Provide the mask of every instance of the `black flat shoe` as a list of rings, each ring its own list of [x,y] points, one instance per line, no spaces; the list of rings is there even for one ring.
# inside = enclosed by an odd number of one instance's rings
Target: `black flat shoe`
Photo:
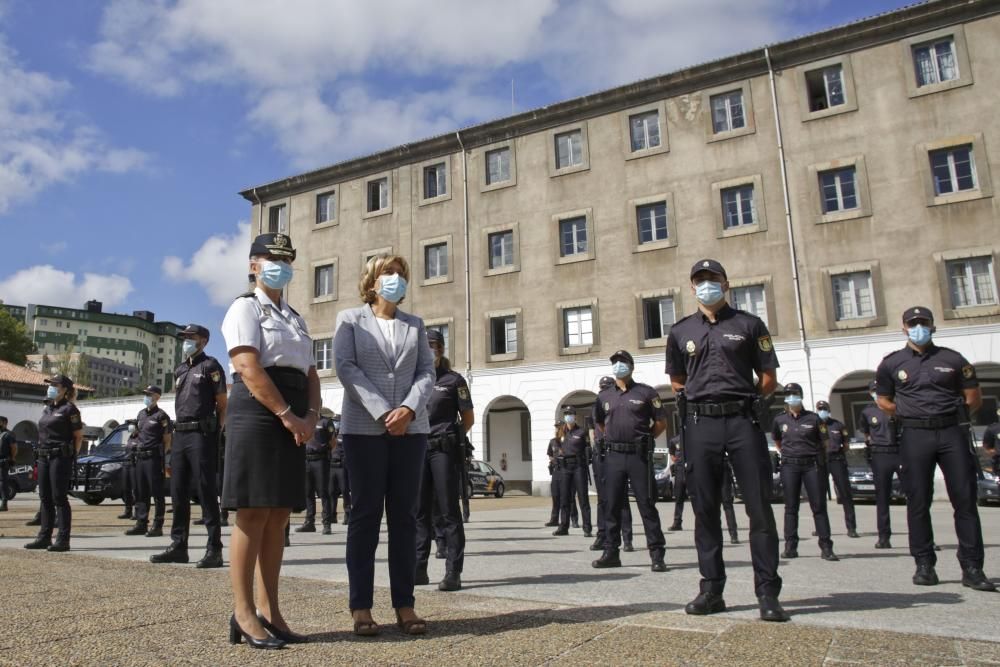
[[[263,627],[275,638],[283,641],[287,644],[297,644],[308,643],[309,639],[307,636],[296,633],[290,630],[284,631],[271,624],[258,610],[257,616]]]
[[[786,622],[791,619],[781,606],[776,597],[770,596],[758,596],[760,618],[764,621],[773,622]]]
[[[240,644],[242,639],[246,640],[247,644],[253,648],[260,649],[281,649],[286,645],[286,641],[270,636],[266,639],[257,639],[243,631],[237,622],[234,615],[232,615],[229,624],[229,640],[230,644]]]

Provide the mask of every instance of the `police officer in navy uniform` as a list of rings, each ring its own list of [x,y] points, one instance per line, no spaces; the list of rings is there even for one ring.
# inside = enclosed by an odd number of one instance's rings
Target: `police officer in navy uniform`
[[[303,524],[296,528],[296,532],[315,532],[316,494],[321,498],[323,534],[328,535],[332,534],[331,525],[332,517],[330,499],[330,466],[329,459],[331,450],[335,442],[336,431],[332,419],[322,416],[317,421],[312,437],[306,444],[306,516]]]
[[[667,530],[673,532],[682,530],[683,513],[685,502],[688,498],[688,494],[684,469],[683,453],[679,446],[680,436],[674,436],[668,440],[668,451],[671,458],[673,473],[673,493],[675,504],[673,524]]]
[[[826,426],[816,413],[803,408],[803,390],[798,383],[789,383],[784,386],[786,411],[774,418],[772,434],[777,450],[781,456],[780,474],[784,492],[785,515],[784,528],[785,548],[782,558],[797,558],[800,495],[803,486],[814,518],[822,559],[829,561],[840,560],[834,553],[829,518],[827,512],[825,487],[821,478],[818,460],[823,454],[828,439]]]
[[[40,530],[35,540],[25,545],[26,549],[45,549],[55,552],[64,552],[70,550],[71,521],[71,509],[68,499],[68,494],[74,461],[82,443],[83,434],[80,413],[74,403],[76,391],[73,381],[67,376],[59,374],[47,379],[46,405],[38,422],[39,438],[36,451],[38,491],[41,504]],[[58,530],[55,541],[51,541],[53,530],[57,526]]]
[[[621,519],[629,483],[635,495],[637,508],[642,519],[653,572],[665,572],[665,541],[655,503],[656,489],[652,479],[652,453],[655,438],[666,430],[666,416],[660,399],[654,388],[633,380],[634,360],[629,351],[619,350],[610,357],[615,385],[599,394],[595,412],[595,423],[604,437],[601,455],[605,456],[604,469],[608,508],[606,516],[607,538],[602,556],[591,564],[596,568],[620,567]]]
[[[548,468],[551,480],[550,485],[551,506],[550,519],[544,525],[548,527],[557,527],[561,524],[560,514],[562,510],[561,492],[562,488],[561,481],[564,471],[557,465],[557,458],[560,453],[560,449],[563,423],[561,420],[554,423],[554,436],[548,443],[546,454],[548,458]],[[573,515],[573,523],[577,524],[576,506],[574,502],[570,505]]]
[[[340,416],[335,414],[331,418],[331,424],[334,429],[333,449],[330,454],[330,501],[331,523],[337,523],[337,515],[338,499],[342,497],[343,501],[343,526],[348,524],[351,505],[351,499],[350,486],[344,461],[344,453],[340,431]]]
[[[910,552],[917,564],[913,584],[927,586],[938,584],[930,509],[935,466],[941,468],[954,513],[955,528],[959,543],[957,555],[962,571],[962,585],[981,591],[995,591],[996,587],[983,573],[984,545],[977,505],[977,479],[975,454],[961,424],[982,405],[982,394],[974,367],[959,352],[933,344],[932,336],[935,330],[933,314],[926,307],[918,306],[905,310],[901,321],[908,340],[905,347],[884,357],[876,372],[876,391],[879,408],[896,418],[900,428],[900,453],[907,494],[907,516]]]
[[[847,463],[847,454],[849,447],[845,424],[831,416],[830,404],[826,401],[818,401],[816,405],[817,413],[827,430],[826,466],[824,475],[832,475],[837,498],[843,507],[848,538],[859,538],[856,528],[856,516],[849,479]],[[829,482],[827,477],[823,482]]]
[[[17,454],[17,444],[13,433],[7,429],[8,419],[4,416],[0,416],[0,511],[8,511],[8,501],[7,494],[9,470],[13,467]]]
[[[891,549],[891,534],[890,505],[892,497],[892,478],[894,474],[902,482],[902,477],[899,448],[896,436],[896,425],[891,416],[882,410],[876,402],[876,381],[872,381],[869,388],[873,403],[865,407],[861,413],[859,426],[865,437],[868,458],[872,469],[876,500],[876,514],[878,537],[875,549]]]
[[[767,621],[785,621],[789,618],[777,600],[782,586],[778,571],[778,535],[770,503],[772,469],[762,422],[768,413],[767,400],[777,387],[776,374],[778,363],[767,327],[759,317],[730,307],[724,298],[729,286],[725,268],[713,259],[697,261],[690,273],[692,290],[699,304],[699,311],[673,324],[666,345],[666,369],[683,414],[684,446],[696,520],[695,537],[701,575],[700,594],[684,609],[688,614],[702,615],[725,611],[723,595],[726,579],[722,550],[720,510],[725,454],[729,456],[750,522],[750,548],[761,618]]]
[[[138,433],[135,420],[126,420],[127,428],[127,436],[124,448],[124,458],[122,462],[122,498],[124,505],[124,510],[117,518],[123,520],[133,519],[136,492],[137,488],[136,469],[136,449]]]
[[[561,503],[560,525],[552,534],[559,536],[568,535],[571,509],[576,501],[579,501],[584,537],[592,537],[591,510],[589,500],[588,465],[587,459],[590,448],[589,436],[586,430],[577,423],[577,410],[571,406],[565,406],[562,411],[563,417],[562,434],[559,454],[556,458],[556,465],[561,470],[560,489],[559,495]]]
[[[602,447],[601,443],[603,436],[598,437],[595,428],[595,438],[597,455],[592,455],[592,466],[594,485],[597,496],[596,526],[597,530],[594,543],[590,547],[591,551],[603,551],[606,543],[606,524],[605,517],[608,505],[607,494],[605,490],[604,457],[599,454]],[[620,520],[624,552],[633,552],[633,532],[631,507],[626,489],[626,495],[622,504],[622,513]],[[614,379],[609,376],[603,376],[599,382],[599,391],[603,391],[614,386]],[[597,400],[593,411],[596,413]]]
[[[998,441],[1000,441],[1000,408],[996,412],[996,421],[985,429],[982,440],[983,447],[987,453],[991,456],[991,464],[993,475],[1000,475],[1000,449],[998,449]]]
[[[208,535],[206,555],[195,565],[200,568],[214,568],[223,566],[217,476],[219,431],[224,424],[227,401],[227,383],[224,370],[217,360],[203,352],[209,340],[209,332],[205,327],[190,323],[180,334],[183,339],[182,362],[175,371],[175,413],[176,419],[171,447],[171,491],[173,514],[170,545],[164,552],[149,557],[152,563],[187,563],[190,520],[190,499],[192,490],[197,488]]]
[[[162,391],[159,386],[150,385],[143,391],[145,407],[138,413],[136,421],[136,447],[135,452],[137,489],[135,510],[136,522],[135,526],[124,533],[128,535],[144,535],[148,537],[161,537],[165,513],[164,482],[164,452],[170,448],[172,423],[168,415],[158,404]],[[155,504],[155,512],[152,527],[149,527],[149,511],[151,499]]]
[[[417,524],[415,585],[425,585],[430,582],[427,570],[431,546],[435,536],[435,519],[439,517],[444,539],[446,574],[437,587],[442,591],[455,591],[461,589],[461,576],[464,566],[465,535],[460,500],[460,466],[465,464],[465,437],[474,423],[474,408],[466,379],[451,369],[449,359],[444,356],[444,338],[442,332],[432,329],[427,331],[428,344],[433,351],[436,377],[434,387],[427,404],[430,431],[421,484]]]

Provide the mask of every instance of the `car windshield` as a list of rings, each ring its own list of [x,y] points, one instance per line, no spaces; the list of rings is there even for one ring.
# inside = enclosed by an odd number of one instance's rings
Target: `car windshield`
[[[121,427],[114,431],[89,452],[92,455],[111,457],[120,456],[124,454],[124,447],[128,434],[126,427]]]
[[[869,465],[866,456],[866,450],[862,448],[856,449],[852,449],[847,450],[846,460],[849,467],[865,467]]]

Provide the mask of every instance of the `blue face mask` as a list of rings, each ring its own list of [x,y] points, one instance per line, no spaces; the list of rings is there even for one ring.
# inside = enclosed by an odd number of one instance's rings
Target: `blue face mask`
[[[145,406],[148,407],[152,406],[154,403],[154,401],[152,397],[148,395],[144,397],[144,401],[143,401]]]
[[[407,286],[407,282],[405,278],[398,274],[381,275],[380,279],[380,285],[378,289],[378,294],[391,303],[397,303],[405,297]]]
[[[824,421],[829,419],[831,415],[830,411],[826,410],[821,410],[817,412],[819,416]]]
[[[563,418],[564,423],[568,425],[572,425],[575,424],[575,416],[573,415],[564,415]]]
[[[261,263],[260,281],[267,287],[273,289],[283,289],[289,282],[293,275],[293,270],[290,264],[283,262],[272,262],[264,259]]]
[[[724,292],[720,283],[711,281],[704,281],[696,285],[696,296],[699,302],[704,305],[709,306],[716,304],[724,297]]]
[[[916,325],[908,329],[908,336],[910,341],[919,346],[924,346],[930,342],[932,335],[931,329],[924,325]]]
[[[785,397],[784,401],[787,406],[794,407],[800,407],[803,402],[802,397],[797,395],[792,394]]]
[[[621,361],[617,361],[612,364],[612,373],[616,379],[623,379],[629,376],[632,371],[631,367],[627,364]]]
[[[46,392],[46,398],[49,400],[54,400],[58,397],[59,389],[54,385],[49,385]]]
[[[195,355],[198,349],[198,345],[196,341],[189,339],[185,339],[182,345],[182,356],[186,359]]]

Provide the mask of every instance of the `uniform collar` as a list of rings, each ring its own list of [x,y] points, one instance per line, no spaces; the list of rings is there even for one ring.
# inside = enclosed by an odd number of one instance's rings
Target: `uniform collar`
[[[633,377],[630,376],[626,382],[626,386],[624,390],[621,390],[616,381],[614,388],[621,393],[624,393],[634,387],[636,383]]]
[[[198,363],[200,363],[206,355],[203,349],[187,359],[187,363],[189,367],[192,367]]]
[[[735,311],[727,302],[720,310],[716,312],[716,323],[729,318],[735,314]],[[699,309],[698,313],[699,313],[703,321],[710,324],[712,323],[706,315],[706,314]]]
[[[922,353],[913,347],[908,343],[906,344],[905,349],[909,351],[912,356],[928,356],[935,351],[936,351],[937,347],[933,341],[929,342],[925,349]]]
[[[256,297],[262,306],[267,306],[281,313],[285,319],[290,319],[290,311],[288,310],[287,301],[283,299],[281,304],[275,304],[260,287],[256,287],[254,291]]]
[[[800,410],[797,414],[790,409],[786,409],[786,414],[792,418],[798,420],[804,417],[811,412],[805,409]]]

